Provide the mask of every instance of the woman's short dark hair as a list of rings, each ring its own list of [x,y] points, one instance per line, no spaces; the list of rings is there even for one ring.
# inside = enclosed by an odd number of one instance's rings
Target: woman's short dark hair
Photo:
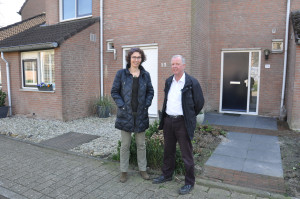
[[[139,48],[131,48],[128,53],[126,57],[126,61],[129,66],[131,62],[131,57],[134,52],[137,52],[141,54],[141,63],[145,62],[146,60],[146,56],[144,52],[144,51]]]

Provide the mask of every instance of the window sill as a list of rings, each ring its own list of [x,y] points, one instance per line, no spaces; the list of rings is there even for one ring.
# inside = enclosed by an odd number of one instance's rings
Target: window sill
[[[21,89],[20,90],[20,91],[29,92],[41,92],[46,93],[44,92],[49,93],[55,93],[55,90],[51,91],[41,91],[36,88],[23,88]]]
[[[65,22],[69,21],[78,20],[86,18],[92,18],[92,15],[88,15],[84,16],[78,17],[66,19],[61,19],[60,22]]]

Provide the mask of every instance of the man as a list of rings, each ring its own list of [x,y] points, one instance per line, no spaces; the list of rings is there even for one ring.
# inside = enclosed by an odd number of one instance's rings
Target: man
[[[187,194],[193,189],[195,182],[194,168],[193,151],[191,140],[193,139],[195,127],[196,127],[196,117],[204,106],[204,100],[202,90],[200,84],[196,79],[184,72],[185,66],[185,59],[180,55],[176,55],[172,57],[171,62],[173,75],[166,80],[165,87],[165,96],[162,111],[162,115],[159,129],[163,129],[164,137],[164,154],[162,171],[162,175],[153,180],[153,184],[157,184],[172,180],[173,172],[174,174],[175,164],[176,144],[178,140],[185,168],[185,185],[179,189],[179,194]]]

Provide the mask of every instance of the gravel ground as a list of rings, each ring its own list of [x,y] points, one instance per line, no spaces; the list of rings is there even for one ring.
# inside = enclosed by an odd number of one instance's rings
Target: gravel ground
[[[22,116],[14,116],[0,119],[0,134],[8,135],[20,139],[26,140],[37,143],[69,132],[74,132],[95,135],[97,135],[101,137],[88,143],[86,143],[71,150],[72,151],[91,155],[96,156],[105,157],[111,154],[116,152],[117,146],[120,139],[120,131],[114,128],[114,124],[115,120],[115,116],[107,118],[89,117],[71,121],[65,122],[54,120],[44,120],[29,118]]]

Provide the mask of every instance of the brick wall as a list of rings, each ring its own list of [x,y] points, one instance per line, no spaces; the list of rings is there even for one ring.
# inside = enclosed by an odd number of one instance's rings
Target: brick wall
[[[87,116],[93,113],[92,107],[96,98],[100,96],[100,69],[99,54],[100,56],[99,47],[99,23],[97,23],[84,30],[67,40],[61,47],[61,51],[62,55],[61,60],[61,75],[62,83],[57,85],[62,86],[63,115],[64,120],[70,120]],[[97,39],[96,42],[90,41],[90,33],[96,34]]]
[[[299,82],[300,76],[300,46],[296,45],[294,35],[294,30],[291,23],[290,22],[289,35],[288,61],[286,79],[285,102],[285,104],[287,112],[287,121],[290,127],[291,128],[300,130],[300,80]],[[295,11],[300,10],[300,0],[295,0],[291,1],[291,11]]]
[[[46,14],[47,21],[45,22],[49,25],[57,24],[60,20],[60,3],[59,5],[60,0],[28,0],[24,7],[22,11],[22,20],[29,18],[41,13],[45,12]],[[92,5],[92,13],[93,17],[98,16],[100,16],[100,0],[93,0]]]
[[[46,12],[45,4],[45,0],[28,0],[24,6],[22,10],[22,20],[23,20],[27,19],[36,15],[38,15],[44,12]],[[59,1],[57,0],[56,0],[54,1]]]
[[[293,109],[292,120],[289,126],[293,129],[297,129],[300,130],[300,46],[298,45],[297,44],[296,51],[295,70],[295,74],[294,91],[293,106],[292,111]]]
[[[198,79],[201,85],[205,99],[205,108],[210,110],[208,96],[210,93],[208,89],[209,63],[209,44],[210,40],[209,35],[209,0],[197,1],[199,0],[192,0],[192,10],[191,14],[192,18],[192,29],[191,36],[192,34],[191,64],[192,68],[191,72],[194,77]]]
[[[285,23],[286,3],[280,0],[268,1],[254,0],[250,1],[230,0],[232,1],[222,0],[211,1],[210,12],[210,49],[210,63],[208,85],[207,89],[210,93],[208,102],[213,109],[219,110],[220,88],[221,58],[221,50],[224,48],[252,48],[271,49],[271,45],[272,39],[284,39],[285,27]],[[279,54],[271,54],[267,62],[262,55],[261,65],[259,109],[259,115],[274,116],[279,116],[282,81],[283,63],[284,53]],[[263,68],[265,64],[270,64],[272,68],[268,69]],[[277,29],[276,33],[272,34],[273,27]]]
[[[59,22],[59,0],[45,0],[45,9],[47,20],[47,22],[46,23],[50,25],[55,24]]]
[[[285,103],[287,114],[287,120],[289,124],[292,122],[293,116],[293,101],[294,91],[295,71],[296,51],[296,45],[295,40],[292,35],[294,35],[292,25],[290,22],[290,26],[289,30],[290,34],[289,38],[288,55],[288,61],[286,77],[286,82],[285,99]]]
[[[286,90],[287,88],[286,96],[287,120],[291,129],[300,130],[300,46],[295,44],[294,40],[290,40],[290,48],[289,61],[287,75],[287,85]]]
[[[114,0],[104,0],[104,7],[104,74],[105,80],[104,91],[109,94],[113,82],[113,78],[118,70],[122,68],[123,56],[122,46],[127,45],[145,44],[158,43],[158,108],[161,110],[163,98],[163,91],[165,79],[171,75],[170,59],[175,54],[181,54],[186,57],[187,63],[187,72],[191,71],[191,1],[187,0],[177,1],[169,0],[159,1],[161,0],[145,1],[140,1],[134,0],[130,2]],[[113,39],[115,48],[117,49],[117,60],[113,60],[113,53],[106,52],[106,40]],[[166,63],[168,67],[161,67],[161,63]]]

